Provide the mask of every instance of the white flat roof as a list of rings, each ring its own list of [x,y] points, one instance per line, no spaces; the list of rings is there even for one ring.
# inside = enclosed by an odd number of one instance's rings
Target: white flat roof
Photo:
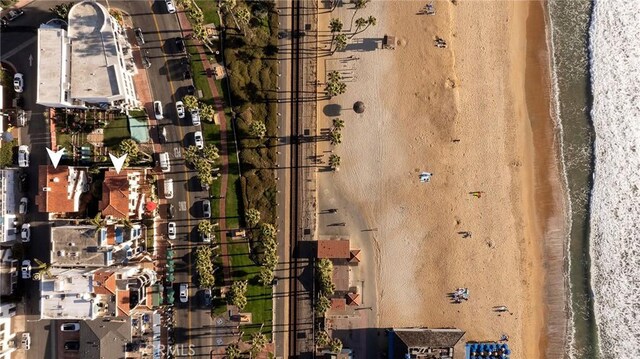
[[[71,40],[72,61],[71,96],[78,99],[109,99],[116,100],[125,97],[124,90],[120,91],[118,76],[122,67],[119,63],[117,52],[116,38],[114,37],[112,20],[106,8],[95,2],[84,1],[73,6],[70,11],[68,25],[68,35]]]
[[[43,279],[41,282],[41,318],[62,319],[93,319],[97,313],[94,307],[98,302],[92,303],[93,298],[92,294],[93,290],[92,275],[85,269],[59,269],[53,268],[51,271],[54,278]]]
[[[49,27],[42,27],[38,29],[38,49],[39,49],[37,61],[38,69],[37,103],[58,103],[64,100],[63,85],[65,81],[64,77],[68,63],[68,56],[65,43],[66,30]],[[63,70],[63,61],[67,62]]]

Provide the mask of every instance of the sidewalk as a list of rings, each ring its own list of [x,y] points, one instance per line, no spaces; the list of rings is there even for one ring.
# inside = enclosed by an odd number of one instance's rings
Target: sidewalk
[[[220,121],[220,134],[221,138],[219,152],[221,165],[220,190],[220,196],[224,198],[219,200],[219,209],[220,217],[218,221],[220,230],[219,235],[225,285],[231,283],[231,266],[228,251],[227,242],[226,211],[226,196],[228,185],[228,171],[229,171],[227,126],[226,117],[224,111],[224,102],[219,93],[214,80],[211,76],[207,76],[207,80],[213,96],[214,102],[214,109]],[[181,10],[177,12],[180,26],[182,30],[182,34],[184,38],[190,38],[193,32],[191,25],[185,12]],[[200,55],[200,59],[205,69],[205,71],[211,67],[208,59],[205,54],[205,49],[201,44],[197,44],[197,50]],[[196,39],[192,41],[196,44]]]

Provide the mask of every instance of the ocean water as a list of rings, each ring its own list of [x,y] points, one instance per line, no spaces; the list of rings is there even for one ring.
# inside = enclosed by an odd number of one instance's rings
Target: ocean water
[[[555,112],[560,123],[563,160],[569,199],[570,229],[567,240],[568,253],[567,264],[567,277],[570,291],[567,308],[568,321],[567,347],[564,353],[564,358],[581,359],[597,358],[597,339],[590,282],[589,229],[589,207],[592,184],[593,160],[593,129],[590,116],[590,110],[592,101],[589,68],[589,28],[592,6],[591,0],[552,0],[547,3],[551,22],[551,38],[554,92],[556,96]],[[549,333],[557,336],[563,333]]]
[[[640,358],[640,1],[618,0],[595,0],[590,31],[590,63],[593,99],[591,114],[595,131],[594,154],[594,181],[591,201],[590,248],[592,261],[591,272],[591,285],[594,295],[594,311],[598,332],[600,356],[604,358]]]

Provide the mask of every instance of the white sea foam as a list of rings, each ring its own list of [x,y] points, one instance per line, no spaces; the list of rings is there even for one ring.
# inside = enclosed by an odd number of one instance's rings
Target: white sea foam
[[[595,0],[590,34],[592,90],[594,97],[592,116],[596,133],[594,186],[591,207],[591,236],[592,286],[595,297],[594,309],[598,328],[601,356],[607,358],[640,358],[640,133],[640,1],[618,0]]]

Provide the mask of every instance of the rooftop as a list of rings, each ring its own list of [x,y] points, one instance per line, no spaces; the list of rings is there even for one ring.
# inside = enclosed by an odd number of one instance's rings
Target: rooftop
[[[102,186],[103,191],[102,198],[99,203],[99,208],[104,217],[109,216],[117,218],[129,218],[129,188],[128,171],[123,171],[119,174],[112,170],[105,172],[105,177]]]
[[[106,8],[97,2],[84,1],[73,6],[69,12],[68,35],[71,40],[72,46],[71,58],[74,75],[71,80],[71,94],[73,98],[86,99],[91,103],[91,99],[105,99],[116,100],[124,98],[124,93],[120,92],[122,80],[119,73],[124,64],[119,63],[118,52],[119,44],[113,29],[120,27],[113,22]]]
[[[39,52],[37,58],[38,75],[37,94],[37,103],[58,103],[64,96],[64,90],[66,86],[66,82],[65,75],[69,75],[66,71],[69,67],[69,59],[67,55],[69,50],[69,45],[65,44],[66,30],[50,27],[45,25],[40,27],[38,31],[38,42]],[[63,58],[66,63],[64,67],[62,67]],[[61,72],[62,68],[65,72]]]
[[[41,212],[56,213],[72,213],[80,211],[80,198],[88,189],[87,183],[88,183],[87,167],[58,166],[57,169],[50,165],[42,165],[39,167],[38,184],[38,194],[36,200],[38,207]]]
[[[80,349],[79,356],[85,359],[118,359],[124,357],[126,344],[132,341],[132,328],[130,318],[115,320],[108,320],[100,319],[80,322]]]
[[[326,240],[317,240],[317,258],[340,259],[349,259],[351,255],[350,250],[350,244],[349,240],[343,240],[330,239]]]
[[[93,285],[90,271],[86,269],[67,269],[51,268],[52,277],[41,280],[41,290],[40,311],[42,319],[92,319],[96,317],[98,313],[98,305],[101,303],[93,293]]]
[[[89,225],[82,226],[61,226],[51,227],[51,264],[57,267],[68,267],[81,265],[86,266],[95,266],[99,267],[112,264],[114,249],[106,246],[106,230],[97,231],[95,226]]]

